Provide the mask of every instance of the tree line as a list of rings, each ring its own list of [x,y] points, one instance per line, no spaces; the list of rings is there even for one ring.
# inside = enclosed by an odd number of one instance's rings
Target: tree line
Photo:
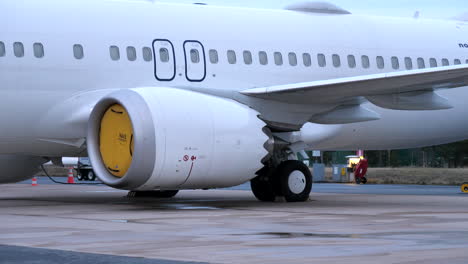
[[[460,142],[443,145],[411,149],[397,150],[365,151],[365,155],[369,162],[369,165],[373,167],[421,167],[444,168],[463,168],[465,165],[468,166],[468,140]],[[323,153],[322,157],[315,161],[323,161],[326,165],[337,164],[346,164],[346,156],[357,154],[353,151],[327,152],[329,151]]]

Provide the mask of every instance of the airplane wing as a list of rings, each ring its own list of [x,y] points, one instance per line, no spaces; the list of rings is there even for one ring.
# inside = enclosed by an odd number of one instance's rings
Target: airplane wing
[[[457,65],[444,67],[388,73],[360,76],[293,84],[250,89],[242,91],[242,94],[265,99],[298,104],[323,103],[333,103],[342,102],[358,96],[362,96],[375,102],[380,105],[384,98],[392,99],[395,103],[389,102],[381,107],[400,110],[435,110],[449,108],[449,105],[434,104],[430,105],[428,101],[427,93],[433,93],[436,89],[462,87],[468,85],[468,65]],[[414,97],[414,105],[406,104],[398,104],[396,94],[399,98]],[[435,95],[433,98],[434,102],[441,103]],[[420,104],[423,100],[426,104]],[[419,96],[421,100],[416,99]]]
[[[468,86],[468,64],[443,67],[396,72],[326,80],[294,84],[248,89],[240,92],[244,95],[283,103],[304,105],[319,104],[327,104],[337,106],[332,111],[311,117],[310,122],[329,124],[340,124],[367,121],[379,119],[377,114],[359,106],[365,102],[370,102],[382,108],[398,110],[439,110],[452,108],[450,102],[437,94],[437,89],[444,89]]]

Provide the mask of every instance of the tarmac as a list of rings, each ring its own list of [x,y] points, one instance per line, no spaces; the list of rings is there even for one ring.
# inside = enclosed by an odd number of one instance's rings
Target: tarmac
[[[29,184],[0,185],[0,246],[0,263],[242,263],[452,263],[468,263],[468,195],[462,194],[457,186],[356,185],[336,184],[314,184],[310,201],[303,203],[287,203],[280,201],[273,203],[258,202],[245,185],[229,189],[202,191],[182,191],[173,199],[127,198],[125,191],[115,190],[105,186],[71,185],[50,184],[47,179],[39,179],[39,186],[34,187]]]

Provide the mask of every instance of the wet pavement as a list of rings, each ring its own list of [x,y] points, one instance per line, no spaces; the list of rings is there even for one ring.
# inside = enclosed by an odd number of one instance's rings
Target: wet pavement
[[[353,194],[375,194],[398,195],[431,195],[456,196],[463,195],[459,186],[447,186],[425,185],[409,185],[381,184],[383,185],[368,184],[364,185],[350,184],[322,183],[313,183],[313,192],[320,193],[330,193]],[[233,190],[250,190],[250,184],[248,183],[227,189]]]
[[[463,195],[459,186],[447,186],[425,185],[397,185],[393,184],[383,185],[376,185],[370,184],[364,185],[348,184],[326,183],[313,183],[313,192],[318,193],[330,193],[353,194],[376,194],[399,195],[432,195],[455,196]],[[75,179],[75,183],[79,185],[88,185],[92,186],[94,185],[100,186],[104,185],[98,180],[94,181],[79,181]],[[250,183],[246,183],[242,185],[229,188],[225,190],[242,190],[251,191]],[[56,184],[46,177],[37,177],[38,184]],[[68,178],[64,177],[53,177],[53,179],[66,184]],[[31,180],[22,181],[21,184],[31,184]]]
[[[0,245],[0,264],[22,264],[26,263],[43,264],[85,263],[100,264],[106,264],[110,263],[115,264],[203,264],[198,262],[187,262],[164,260],[142,258],[140,257],[127,257],[97,254],[82,253],[69,251],[44,249],[27,247],[8,246]]]
[[[283,202],[269,203],[258,202],[248,190],[183,191],[173,199],[125,198],[126,192],[101,186],[41,184],[35,188],[26,184],[0,185],[0,244],[20,246],[28,248],[72,251],[76,253],[90,253],[143,258],[159,261],[164,260],[217,263],[466,263],[468,256],[468,195],[463,195],[457,186],[365,186],[316,184],[310,202],[289,204]],[[248,189],[248,185],[236,188]]]

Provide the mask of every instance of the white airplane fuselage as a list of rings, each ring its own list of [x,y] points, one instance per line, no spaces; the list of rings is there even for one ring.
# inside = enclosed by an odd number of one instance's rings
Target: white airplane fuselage
[[[429,68],[431,58],[436,59],[438,66],[442,66],[442,60],[447,59],[452,66],[457,58],[464,64],[468,58],[468,49],[461,45],[467,43],[468,23],[453,21],[423,20],[395,18],[367,17],[351,15],[319,15],[283,10],[267,10],[187,5],[161,4],[139,1],[7,1],[0,2],[0,40],[5,46],[5,55],[0,57],[0,154],[23,154],[45,156],[68,156],[85,155],[79,140],[86,138],[86,130],[51,126],[62,106],[85,103],[89,111],[100,97],[113,90],[141,87],[175,87],[228,98],[244,103],[249,102],[239,91],[251,88],[405,70],[405,57],[411,58],[414,69],[418,67],[417,59],[422,57]],[[382,115],[379,121],[339,125],[306,124],[300,132],[308,148],[323,149],[389,149],[425,146],[468,139],[468,127],[465,123],[468,113],[465,101],[468,96],[468,87],[439,91],[454,105],[453,109],[436,111],[399,111],[382,109],[369,103],[367,107]],[[155,67],[157,39],[169,49],[171,67]],[[193,66],[184,44],[200,48],[200,62]],[[34,42],[44,46],[44,57],[36,58],[33,52]],[[95,101],[66,101],[72,98],[95,93]],[[80,59],[74,58],[74,44],[83,47],[84,56]],[[15,56],[14,43],[24,44],[24,56]],[[111,60],[110,46],[119,47],[120,59]],[[142,54],[143,47],[151,48],[152,61],[145,61]],[[263,66],[258,59],[261,51],[267,52],[268,64]],[[136,49],[136,59],[132,62],[127,53],[128,46]],[[275,65],[274,52],[282,53],[283,65]],[[219,62],[214,63],[210,61],[210,50],[217,50]],[[311,54],[311,66],[303,65],[303,53]],[[318,54],[325,54],[327,66],[321,67],[318,61]],[[227,54],[231,49],[236,55],[236,63],[229,63]],[[290,65],[289,53],[296,53],[298,65]],[[252,64],[244,61],[244,50],[252,53]],[[378,56],[384,57],[384,67],[380,70],[375,62]],[[368,56],[370,63],[368,69],[362,66],[361,56]],[[356,67],[349,67],[347,57],[352,54],[356,61]],[[399,69],[393,69],[391,60],[394,56],[399,58]],[[336,53],[340,58],[340,66],[334,65],[332,57]],[[63,121],[80,113],[64,113]]]

